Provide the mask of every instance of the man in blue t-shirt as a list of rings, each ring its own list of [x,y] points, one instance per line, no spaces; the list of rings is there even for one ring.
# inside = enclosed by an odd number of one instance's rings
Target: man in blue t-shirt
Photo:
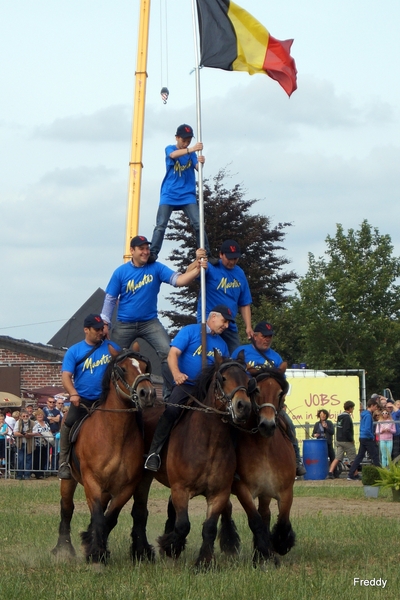
[[[194,381],[202,370],[202,343],[201,324],[192,324],[184,327],[177,335],[171,343],[171,347],[168,357],[168,362],[174,380],[175,386],[168,401],[169,404],[160,418],[155,431],[147,459],[145,463],[145,468],[152,471],[158,471],[161,464],[160,453],[180,412],[179,405],[185,404],[189,396],[192,392]],[[228,348],[221,336],[232,320],[233,316],[229,308],[224,305],[217,305],[210,312],[206,324],[207,363],[211,365],[214,361],[214,349],[225,358],[229,356]]]
[[[84,327],[85,339],[69,348],[65,354],[62,366],[62,383],[70,398],[71,403],[65,420],[61,427],[60,438],[59,471],[58,475],[60,479],[71,479],[70,467],[68,463],[70,450],[69,435],[71,427],[76,421],[87,414],[86,408],[90,407],[101,395],[102,387],[102,380],[106,369],[112,358],[109,347],[112,346],[118,353],[120,349],[118,345],[105,339],[104,334],[104,322],[99,314],[89,314],[84,321]]]
[[[156,226],[153,233],[151,244],[151,254],[149,260],[149,264],[157,260],[163,241],[166,228],[172,212],[178,210],[183,210],[195,231],[197,247],[200,247],[200,232],[199,209],[196,197],[196,189],[195,170],[198,170],[198,163],[205,164],[205,159],[204,155],[197,156],[196,152],[203,151],[203,144],[199,142],[190,147],[190,144],[194,134],[191,125],[183,124],[176,129],[176,144],[167,146],[165,150],[166,173],[161,186],[160,201],[156,219]],[[205,249],[211,261],[218,261],[212,258],[206,233],[205,235]]]
[[[274,333],[272,325],[266,321],[262,321],[255,326],[251,345],[250,344],[238,346],[232,354],[232,358],[236,358],[242,349],[244,352],[246,364],[251,367],[262,365],[278,368],[284,372],[287,367],[287,362],[284,362],[280,355],[271,348]]]
[[[130,242],[131,261],[123,264],[115,270],[107,286],[101,316],[105,324],[105,334],[109,336],[109,327],[114,309],[118,301],[117,321],[113,329],[111,339],[117,343],[121,348],[129,348],[136,338],[141,338],[147,341],[155,350],[161,361],[162,376],[164,380],[163,395],[165,400],[170,395],[172,387],[172,380],[167,362],[170,340],[167,333],[158,318],[157,305],[158,294],[162,283],[168,283],[176,287],[186,286],[200,274],[200,260],[191,270],[184,273],[175,272],[165,265],[158,262],[149,264],[150,248],[150,242],[143,236],[135,236]]]
[[[377,398],[371,398],[367,403],[367,408],[361,412],[360,427],[360,433],[359,440],[360,444],[358,453],[350,468],[348,475],[347,480],[357,480],[361,478],[355,475],[356,472],[367,452],[375,466],[380,466],[379,457],[379,453],[377,445],[375,441],[373,414],[379,407]]]
[[[212,307],[218,304],[223,304],[229,307],[235,319],[239,311],[245,324],[247,338],[251,339],[253,335],[251,320],[251,309],[252,297],[245,273],[237,264],[241,254],[239,244],[233,240],[226,240],[221,244],[220,259],[217,265],[207,264],[206,279],[206,318]],[[227,344],[231,355],[240,343],[237,326],[235,320],[230,323],[229,328],[221,335]],[[206,259],[205,249],[197,249],[196,254],[197,260]],[[197,321],[201,323],[201,294],[198,301]]]

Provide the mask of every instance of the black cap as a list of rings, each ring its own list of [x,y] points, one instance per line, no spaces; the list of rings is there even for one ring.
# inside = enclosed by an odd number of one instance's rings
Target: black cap
[[[235,319],[230,308],[229,308],[225,305],[220,304],[213,308],[210,312],[216,312],[221,314],[225,319],[230,321],[234,323]]]
[[[90,314],[85,318],[84,323],[84,328],[88,328],[101,329],[104,327],[104,322],[100,315],[98,314]]]
[[[241,255],[241,253],[239,245],[236,241],[232,240],[227,240],[222,243],[220,251],[223,254],[229,259],[235,258],[239,258]]]
[[[194,137],[194,135],[193,130],[191,126],[186,124],[183,124],[178,127],[176,132],[176,136],[184,139]]]
[[[262,321],[255,326],[254,331],[255,332],[260,333],[265,336],[273,336],[274,334],[273,328],[271,324],[265,321]]]
[[[146,237],[137,235],[139,236],[137,236],[133,237],[130,243],[130,247],[133,248],[133,247],[140,246],[146,244],[150,244],[152,243],[148,241]]]

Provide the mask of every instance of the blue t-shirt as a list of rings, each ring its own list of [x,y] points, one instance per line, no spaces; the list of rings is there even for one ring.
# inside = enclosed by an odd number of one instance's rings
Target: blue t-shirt
[[[169,205],[179,207],[189,204],[196,203],[196,191],[195,168],[198,161],[197,154],[194,152],[185,154],[175,159],[171,159],[169,155],[178,149],[176,145],[171,145],[166,147],[165,151],[166,157],[166,173],[161,186],[160,201],[160,205]]]
[[[361,412],[360,427],[360,433],[359,437],[363,439],[370,439],[374,440],[374,433],[373,420],[372,413],[366,409]]]
[[[160,288],[162,282],[173,285],[172,280],[175,274],[170,268],[158,262],[149,265],[147,264],[142,267],[135,267],[131,260],[117,268],[114,272],[106,289],[106,293],[116,298],[119,298],[117,320],[123,322],[138,322],[147,321],[157,318],[157,298]]]
[[[88,344],[84,340],[68,348],[62,364],[62,371],[66,371],[73,374],[74,386],[80,396],[89,400],[96,400],[100,397],[102,389],[102,381],[106,368],[112,359],[108,347],[109,344],[118,351],[121,351],[118,345],[105,339],[102,344],[84,361],[77,365],[77,363],[94,347]]]
[[[236,317],[239,307],[250,305],[252,303],[252,299],[249,287],[244,271],[237,265],[232,269],[225,268],[220,260],[217,266],[210,265],[209,263],[206,272],[206,318],[214,307],[220,304],[226,305],[231,311],[234,317]],[[197,317],[197,322],[201,323],[201,295],[199,295]],[[233,331],[237,331],[237,327],[235,322],[230,322],[229,329]]]
[[[400,421],[400,410],[396,411],[393,411],[392,413],[392,417],[394,421]],[[396,434],[394,435],[399,436],[400,434],[400,423],[395,423],[396,429]]]
[[[177,335],[171,343],[171,347],[177,347],[182,353],[178,359],[178,365],[181,372],[189,376],[189,381],[185,383],[190,383],[195,380],[201,371],[202,367],[202,357],[201,324],[191,324],[183,328]],[[221,356],[228,357],[229,351],[225,341],[218,335],[213,335],[207,332],[207,364],[211,365],[214,361],[214,348],[218,351]]]
[[[276,352],[270,348],[262,353],[266,356],[265,360],[252,344],[248,344],[237,347],[232,354],[232,358],[237,359],[238,355],[241,350],[244,350],[245,356],[245,361],[248,365],[253,366],[265,365],[271,367],[277,368],[281,365],[283,361],[280,355]]]

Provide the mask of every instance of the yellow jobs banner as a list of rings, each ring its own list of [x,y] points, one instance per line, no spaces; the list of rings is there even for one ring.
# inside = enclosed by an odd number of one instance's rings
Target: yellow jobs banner
[[[359,385],[359,378],[355,376],[302,377],[287,377],[287,378],[290,387],[285,401],[288,407],[288,414],[292,418],[294,425],[303,425],[306,423],[314,424],[318,421],[317,414],[318,410],[325,409],[329,412],[329,417],[335,424],[339,414],[343,411],[343,404],[348,400],[355,402],[355,407],[353,415],[353,421],[358,422],[360,418],[359,404],[360,400]]]

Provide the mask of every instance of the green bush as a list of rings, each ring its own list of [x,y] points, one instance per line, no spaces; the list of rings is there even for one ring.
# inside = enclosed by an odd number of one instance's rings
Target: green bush
[[[383,488],[388,488],[396,490],[400,490],[400,467],[399,456],[394,461],[390,461],[388,467],[386,468],[379,467],[377,468],[379,476],[375,484],[376,486],[380,486]]]
[[[380,476],[379,472],[379,468],[373,465],[363,465],[362,470],[362,484],[364,485],[371,486],[375,485],[377,481],[378,481]]]

